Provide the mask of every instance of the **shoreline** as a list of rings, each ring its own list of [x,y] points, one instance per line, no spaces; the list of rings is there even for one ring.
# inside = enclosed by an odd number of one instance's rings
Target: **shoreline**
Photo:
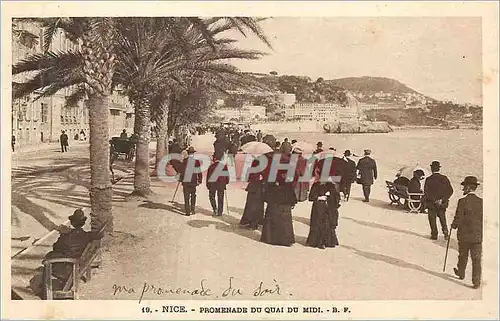
[[[268,132],[298,132],[311,133],[334,134],[380,134],[378,133],[365,132],[357,133],[358,132],[350,133],[327,133],[323,128],[323,122],[315,121],[272,121],[268,122],[252,123],[250,128]],[[459,128],[450,128],[442,126],[411,125],[395,126],[389,124],[389,127],[394,131],[432,130],[465,130],[482,131],[484,127],[477,125],[463,125],[461,123]]]

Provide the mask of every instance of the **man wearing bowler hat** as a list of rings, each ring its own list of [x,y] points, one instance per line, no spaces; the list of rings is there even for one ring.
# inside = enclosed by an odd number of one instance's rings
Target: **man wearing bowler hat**
[[[61,234],[53,246],[53,250],[46,254],[44,260],[60,258],[79,258],[89,243],[93,240],[102,238],[103,234],[103,230],[94,232],[89,232],[82,230],[87,218],[82,209],[77,209],[69,218],[72,228],[62,224],[55,229]],[[52,268],[52,276],[56,278],[53,283],[54,288],[61,289],[72,272],[72,265],[68,263],[53,263]],[[35,274],[30,280],[30,286],[34,293],[43,298],[44,286],[44,279],[45,275],[43,266],[35,270]]]
[[[377,178],[377,168],[376,161],[370,157],[371,154],[371,150],[365,148],[364,153],[364,157],[359,160],[357,165],[357,169],[359,173],[360,177],[359,182],[362,186],[364,197],[363,202],[369,202],[369,198],[371,191],[371,186]]]
[[[345,172],[343,176],[342,175],[341,183],[342,189],[344,196],[344,201],[348,201],[350,195],[351,187],[352,183],[355,181],[356,177],[356,165],[355,161],[350,158],[352,155],[350,150],[345,150],[344,155],[344,160],[347,162],[345,168]]]
[[[185,213],[186,216],[195,215],[196,195],[196,189],[198,185],[202,183],[202,174],[199,168],[201,165],[201,161],[194,159],[195,148],[191,146],[187,151],[188,157],[183,160],[181,173],[180,174],[180,182],[182,182],[183,188],[184,199]],[[195,174],[195,169],[198,169],[198,173]]]
[[[432,174],[426,179],[424,186],[424,195],[426,202],[426,206],[428,210],[428,218],[431,231],[431,240],[437,240],[438,233],[436,220],[437,216],[439,218],[443,234],[445,239],[448,239],[449,235],[446,218],[446,210],[449,204],[449,199],[453,193],[453,189],[449,180],[446,176],[439,173],[441,166],[439,161],[433,161],[430,166]]]
[[[320,140],[320,142],[317,142],[316,149],[313,153],[316,154],[323,152],[323,144]]]
[[[481,281],[481,263],[482,249],[483,227],[483,200],[475,194],[476,189],[479,184],[476,177],[472,176],[467,176],[461,184],[464,197],[459,199],[454,219],[451,228],[458,229],[457,235],[459,247],[459,252],[457,268],[454,268],[454,272],[460,279],[464,279],[469,253],[472,261],[472,282],[475,289],[479,288]]]

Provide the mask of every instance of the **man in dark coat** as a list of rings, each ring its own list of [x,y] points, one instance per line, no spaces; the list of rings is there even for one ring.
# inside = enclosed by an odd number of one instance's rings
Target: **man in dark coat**
[[[123,139],[127,139],[128,137],[128,133],[127,135],[126,129],[123,129],[122,133],[120,134],[120,138]]]
[[[257,134],[257,141],[260,142],[262,141],[263,135],[260,129],[259,131],[258,129]]]
[[[345,166],[345,170],[342,177],[341,183],[342,191],[344,195],[344,201],[348,201],[350,195],[351,187],[352,183],[355,181],[356,177],[356,165],[355,161],[350,158],[351,154],[350,150],[346,150],[344,153],[344,159],[346,162]]]
[[[69,218],[72,228],[62,225],[55,229],[59,231],[60,235],[56,242],[53,245],[53,250],[46,254],[44,260],[60,258],[79,258],[87,246],[92,240],[96,240],[102,238],[103,234],[103,230],[96,232],[89,232],[82,230],[87,218],[82,209],[77,209]],[[72,272],[72,265],[67,263],[54,263],[52,266],[52,276],[57,279],[52,283],[56,288],[61,289],[63,285]],[[43,298],[43,287],[45,274],[42,268],[36,270],[36,273],[30,281],[30,286],[34,293]]]
[[[15,135],[12,135],[11,143],[12,151],[13,152],[15,151],[15,147],[16,141]]]
[[[169,144],[168,150],[169,154],[181,154],[182,152],[181,148],[177,140],[174,138]],[[169,162],[177,173],[181,172],[183,168],[182,161],[177,159],[171,159]]]
[[[420,182],[423,178],[425,175],[423,171],[421,170],[415,170],[412,178],[409,182],[408,187],[408,192],[411,193],[422,193],[421,183]]]
[[[177,140],[177,139],[174,138],[171,145],[170,144],[170,148],[168,152],[171,154],[178,154],[182,153],[182,150]]]
[[[228,151],[230,147],[230,143],[226,136],[223,132],[219,132],[216,136],[216,140],[213,144],[214,148],[214,156],[218,159],[222,159],[224,153]]]
[[[321,142],[317,142],[317,147],[315,151],[312,153],[317,154],[323,152],[323,143]]]
[[[457,235],[459,247],[459,252],[457,268],[454,268],[454,272],[460,279],[464,279],[469,253],[472,261],[472,282],[475,289],[479,288],[481,283],[481,262],[482,250],[483,228],[483,200],[474,193],[479,184],[476,177],[472,176],[467,176],[461,184],[463,187],[463,193],[465,196],[458,201],[456,212],[451,228],[458,229]]]
[[[365,156],[358,161],[357,168],[360,176],[360,180],[359,182],[362,186],[364,198],[363,202],[369,202],[369,198],[371,190],[371,186],[377,178],[377,166],[375,160],[369,156],[371,154],[371,150],[367,149],[363,151]]]
[[[196,195],[196,189],[198,185],[202,183],[202,174],[199,170],[201,164],[199,160],[195,160],[193,156],[194,156],[195,150],[192,146],[187,149],[188,157],[183,160],[182,167],[179,178],[182,183],[183,187],[184,200],[185,210],[185,216],[195,215]],[[195,168],[199,168],[198,169],[198,173],[194,174]],[[186,177],[189,173],[191,177]]]
[[[68,140],[69,140],[67,135],[63,129],[61,136],[60,134],[60,138],[61,150],[63,152],[67,152]]]
[[[209,192],[209,198],[213,211],[213,216],[222,216],[224,205],[224,195],[226,187],[229,182],[229,177],[227,176],[212,177],[214,174],[214,172],[219,165],[220,164],[220,160],[214,156],[213,159],[213,163],[209,167],[207,172],[207,176],[206,185]],[[227,165],[224,165],[223,169],[222,169],[225,174],[228,170]],[[215,198],[217,193],[217,203]]]
[[[453,189],[449,180],[447,177],[439,173],[441,166],[438,161],[433,161],[430,166],[432,173],[426,180],[424,186],[424,191],[426,202],[426,206],[428,210],[428,218],[431,230],[431,239],[437,240],[438,230],[437,231],[436,217],[439,218],[443,234],[446,240],[449,236],[446,218],[446,210],[449,204],[449,199],[453,193]]]
[[[408,186],[408,193],[423,193],[421,185],[421,180],[423,180],[425,175],[425,173],[420,169],[413,171],[413,176],[411,180],[409,181]],[[420,212],[423,213],[425,212],[425,199],[423,198],[421,199],[420,200]],[[410,197],[412,197],[412,199],[416,199],[418,200],[416,195]],[[411,202],[414,204],[419,204],[416,202]]]

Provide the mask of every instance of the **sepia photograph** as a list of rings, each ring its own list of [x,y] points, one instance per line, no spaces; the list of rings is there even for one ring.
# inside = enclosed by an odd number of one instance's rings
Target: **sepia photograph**
[[[6,299],[13,304],[20,301],[89,300],[125,301],[137,311],[121,317],[168,318],[301,318],[340,319],[355,318],[355,304],[388,301],[394,307],[406,301],[454,303],[458,301],[492,305],[476,317],[498,318],[498,203],[498,62],[485,59],[485,48],[498,59],[498,39],[486,38],[485,19],[479,14],[387,14],[328,16],[329,11],[301,15],[262,10],[258,14],[217,12],[172,14],[167,1],[150,7],[150,14],[104,10],[79,14],[80,3],[64,14],[30,11],[9,16],[7,37],[2,62],[4,95],[2,127],[4,161],[2,275],[10,280]],[[449,310],[448,318],[463,318],[458,304]],[[39,317],[62,318],[80,314],[49,315],[41,311]],[[482,12],[496,8],[497,4],[483,3]],[[398,317],[420,318],[400,311]],[[11,148],[4,146],[10,133]]]

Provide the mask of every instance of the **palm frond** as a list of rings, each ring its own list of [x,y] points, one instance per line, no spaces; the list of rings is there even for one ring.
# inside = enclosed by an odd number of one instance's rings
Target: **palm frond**
[[[50,18],[45,21],[44,25],[43,40],[43,51],[45,52],[49,51],[50,48],[52,43],[53,38],[57,35],[57,33],[62,21],[62,18]]]
[[[86,98],[87,94],[87,93],[84,86],[78,86],[70,95],[65,97],[65,106],[68,107],[77,105],[78,102]]]
[[[257,22],[264,20],[266,18],[259,18],[259,20],[249,17],[229,17],[228,20],[245,36],[247,35],[242,31],[245,28],[251,29],[252,33],[254,34],[272,50],[272,45],[262,29]]]
[[[50,96],[56,93],[61,89],[80,84],[84,82],[84,77],[80,71],[76,69],[69,69],[55,67],[41,71],[35,76],[27,81],[22,83],[13,83],[13,99],[19,98],[30,94],[36,91],[40,92],[36,99],[43,97]]]
[[[213,37],[213,34],[209,28],[209,25],[205,24],[207,23],[201,19],[197,17],[192,17],[187,19],[196,27],[212,50],[216,51],[215,41]]]
[[[15,64],[12,68],[12,74],[14,75],[25,72],[41,70],[57,67],[59,68],[70,69],[77,68],[83,62],[83,57],[80,52],[75,52],[70,50],[65,52],[61,51],[48,51],[44,53],[39,53],[31,55],[25,58],[19,62]]]

